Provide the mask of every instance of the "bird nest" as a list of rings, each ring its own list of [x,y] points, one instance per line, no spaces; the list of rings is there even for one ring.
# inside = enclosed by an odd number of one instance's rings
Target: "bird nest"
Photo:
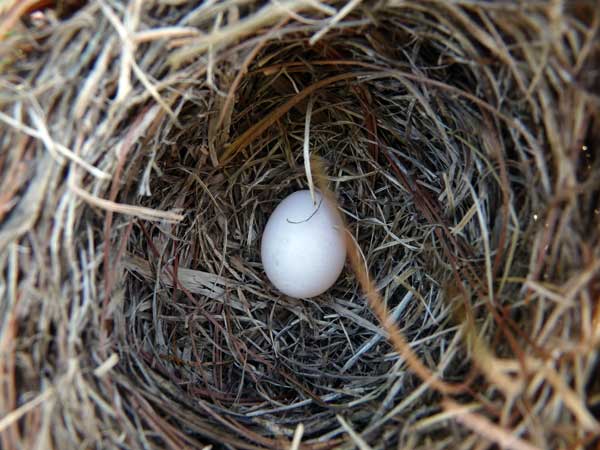
[[[310,0],[193,2],[170,0],[117,2],[104,0],[85,2],[8,1],[0,21],[0,123],[0,427],[2,448],[230,448],[245,449],[414,448],[507,449],[584,448],[597,440],[599,431],[600,243],[599,119],[600,13],[594,2],[438,1],[322,2]],[[344,217],[349,254],[347,267],[332,289],[310,300],[296,300],[280,294],[264,275],[259,252],[262,229],[278,202],[296,190],[316,187],[330,197]]]

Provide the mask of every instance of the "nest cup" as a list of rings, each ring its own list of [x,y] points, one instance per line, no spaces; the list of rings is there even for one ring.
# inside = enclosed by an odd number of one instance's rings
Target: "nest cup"
[[[585,448],[597,439],[600,396],[597,350],[600,341],[598,216],[598,86],[590,74],[599,71],[598,12],[593,3],[437,2],[322,3],[297,1],[265,3],[101,2],[7,7],[2,21],[0,203],[1,386],[0,427],[3,448],[312,448]],[[350,259],[334,288],[311,300],[295,300],[280,294],[267,280],[260,261],[260,237],[271,211],[289,193],[315,185],[334,199],[346,223]]]

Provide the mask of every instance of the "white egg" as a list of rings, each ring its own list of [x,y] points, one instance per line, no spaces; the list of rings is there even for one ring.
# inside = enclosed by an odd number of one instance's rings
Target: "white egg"
[[[345,266],[346,250],[342,224],[334,207],[317,192],[315,194],[316,206],[313,202],[309,190],[302,190],[294,193],[284,199],[276,208],[269,219],[262,236],[261,256],[264,269],[268,278],[277,289],[288,296],[296,298],[310,298],[323,293],[334,284]]]

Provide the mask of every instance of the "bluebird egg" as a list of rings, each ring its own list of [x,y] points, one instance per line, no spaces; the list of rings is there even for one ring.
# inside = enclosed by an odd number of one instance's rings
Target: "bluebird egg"
[[[318,192],[315,192],[315,202],[311,197],[309,190],[300,190],[286,197],[274,210],[267,223],[262,236],[261,251],[262,264],[269,280],[280,292],[295,298],[307,298],[314,297],[325,292],[336,282],[344,267],[346,256],[346,250],[343,227],[340,217],[334,206]]]

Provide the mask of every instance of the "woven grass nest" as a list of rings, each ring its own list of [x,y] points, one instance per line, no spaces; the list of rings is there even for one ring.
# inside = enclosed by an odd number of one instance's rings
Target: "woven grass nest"
[[[198,2],[179,0],[11,1],[0,5],[0,427],[2,449],[169,449],[198,448],[257,449],[584,449],[599,446],[600,376],[598,356],[600,340],[600,113],[600,8],[596,1],[405,1],[233,0]],[[335,200],[345,221],[349,248],[348,264],[334,288],[312,300],[295,300],[280,294],[267,280],[260,261],[260,234],[278,201],[312,183]]]

